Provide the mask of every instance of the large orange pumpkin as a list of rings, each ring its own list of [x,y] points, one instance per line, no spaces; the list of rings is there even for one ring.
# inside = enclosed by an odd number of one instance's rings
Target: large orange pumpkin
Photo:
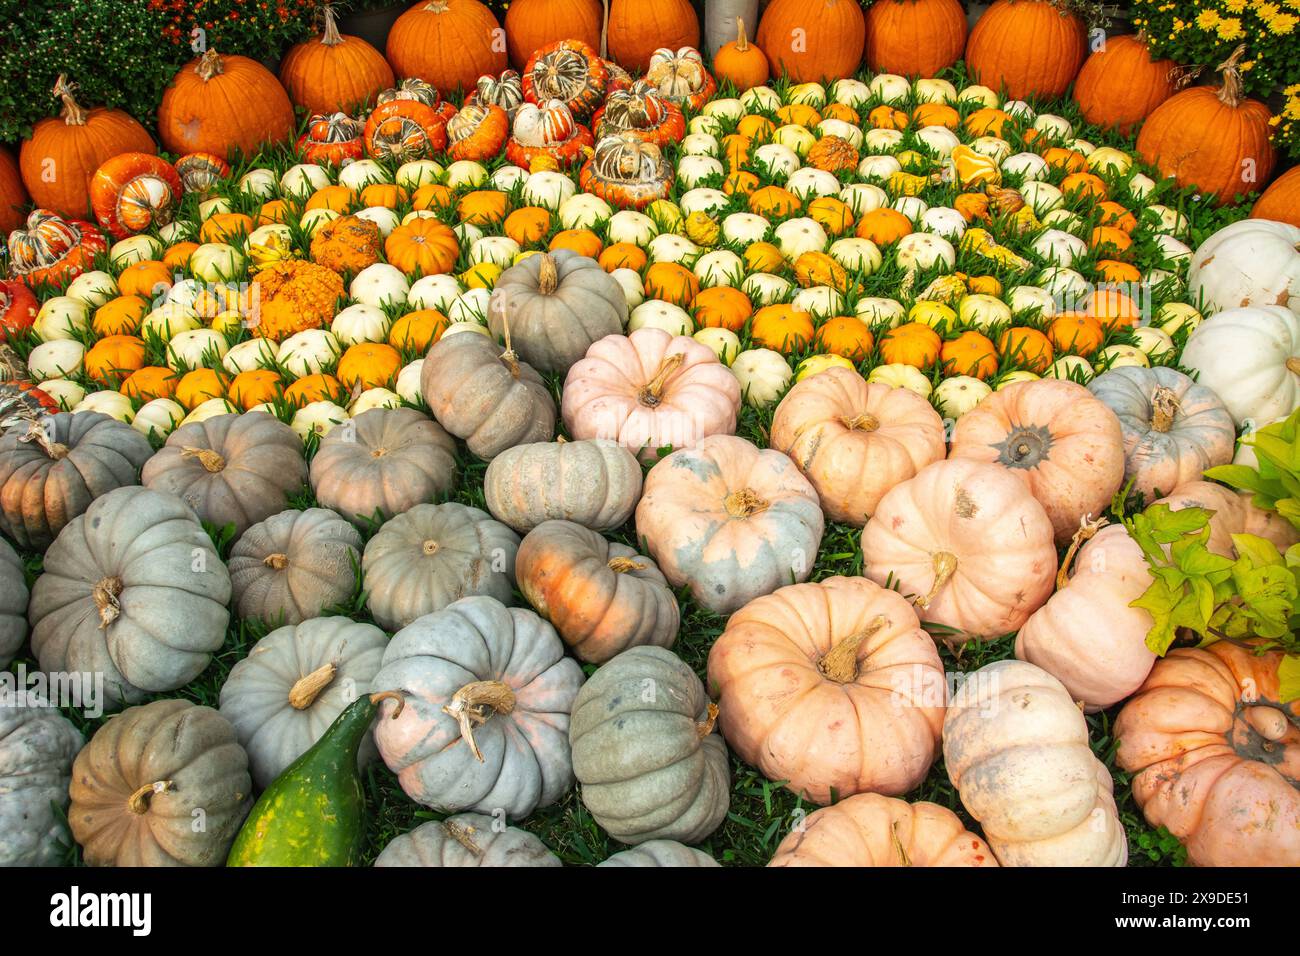
[[[769,77],[769,67],[766,56],[756,44],[751,44],[748,38],[744,20],[738,17],[736,21],[737,27],[737,39],[720,46],[713,60],[713,71],[718,82],[730,81],[737,91],[743,91],[766,83]]]
[[[450,227],[433,218],[424,217],[415,219],[394,229],[385,240],[384,250],[387,261],[409,275],[417,273],[423,275],[444,274],[452,271],[459,253],[459,245],[456,235]]]
[[[1244,96],[1237,64],[1244,46],[1219,67],[1223,80],[1217,91],[1209,87],[1193,87],[1176,94],[1155,109],[1142,127],[1135,146],[1143,162],[1156,167],[1162,175],[1173,178],[1179,186],[1193,186],[1203,193],[1215,197],[1220,206],[1232,200],[1235,196],[1256,191],[1270,176],[1277,156],[1271,143],[1270,108],[1262,102]]]
[[[35,205],[55,212],[64,217],[86,218],[90,209],[89,182],[100,164],[123,152],[157,153],[154,142],[142,125],[122,110],[85,109],[74,99],[75,85],[64,76],[59,76],[53,92],[63,101],[60,117],[42,120],[35,125],[31,137],[21,145],[19,160],[22,182]],[[16,227],[16,223],[5,227],[6,231]]]
[[[908,76],[933,77],[959,60],[965,48],[968,30],[966,13],[959,0],[877,0],[866,13],[865,63],[874,71]]]
[[[903,596],[862,577],[833,577],[817,583],[793,584],[755,599],[733,614],[709,654],[708,681],[718,700],[719,722],[724,736],[739,757],[795,792],[823,805],[856,793],[871,792],[895,796],[911,790],[925,777],[937,751],[947,696],[942,667],[934,642],[922,628],[914,610]]]
[[[1113,730],[1119,741],[1117,763],[1132,774],[1133,795],[1151,825],[1165,827],[1187,847],[1189,861],[1196,866],[1300,866],[1300,703],[1281,704],[1278,652],[1259,654],[1225,640],[1204,649],[1178,648],[1156,664],[1140,690],[1121,711]]]
[[[13,155],[6,147],[0,147],[0,235],[4,235],[21,225],[25,218],[24,209],[30,201],[26,188],[23,184],[18,164]]]
[[[1280,175],[1264,192],[1253,208],[1251,214],[1251,218],[1264,219],[1288,223],[1300,228],[1300,166],[1296,166]]]
[[[600,48],[603,18],[603,8],[599,0],[514,0],[507,9],[504,23],[511,65],[521,71],[535,51],[561,40],[570,39],[578,40],[594,48]]]
[[[1144,38],[1132,35],[1121,35],[1106,38],[1104,47],[1089,56],[1077,77],[1073,95],[1085,119],[1089,122],[1128,135],[1135,126],[1147,118],[1153,110],[1174,94],[1176,87],[1173,72],[1177,66],[1172,60],[1155,60],[1151,56]]]
[[[486,74],[497,75],[508,67],[505,34],[489,9],[477,0],[429,0],[412,6],[394,24],[387,40],[387,57],[397,74],[408,77],[420,77],[445,96],[457,90],[474,91],[479,77]]]
[[[648,70],[652,53],[661,48],[676,50],[682,47],[699,47],[700,31],[698,17],[689,0],[609,0],[607,43],[609,56],[626,69],[644,72]]]
[[[966,49],[966,62],[977,82],[997,90],[1004,88],[1009,98],[1024,99],[1033,96],[1052,98],[1062,96],[1076,76],[1086,56],[1086,35],[1083,21],[1054,0],[997,0],[978,20],[970,35]]]
[[[858,3],[841,0],[773,0],[762,15],[756,40],[768,58],[773,76],[785,73],[797,83],[850,77],[856,73],[862,60],[866,34],[865,18]]]
[[[323,30],[321,35],[291,47],[282,60],[279,77],[294,105],[305,107],[311,114],[351,113],[372,106],[378,93],[395,85],[395,74],[382,54],[361,37],[340,34],[330,2],[323,7]]]
[[[224,56],[210,48],[199,58],[182,66],[164,92],[158,112],[158,129],[163,146],[171,152],[179,154],[203,152],[225,157],[236,150],[251,156],[264,143],[277,143],[290,137],[294,130],[293,108],[285,91],[274,75],[255,60],[235,55]]]

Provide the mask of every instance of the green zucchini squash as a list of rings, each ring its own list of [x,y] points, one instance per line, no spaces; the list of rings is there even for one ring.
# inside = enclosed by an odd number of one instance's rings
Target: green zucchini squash
[[[261,795],[236,837],[227,860],[227,866],[356,866],[360,861],[364,831],[362,816],[364,797],[357,759],[359,747],[383,699],[397,700],[392,718],[400,713],[404,701],[397,691],[385,691],[361,697],[346,707],[320,739],[288,767]]]

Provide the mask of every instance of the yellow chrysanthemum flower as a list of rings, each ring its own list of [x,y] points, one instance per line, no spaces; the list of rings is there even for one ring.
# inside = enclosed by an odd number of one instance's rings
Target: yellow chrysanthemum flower
[[[1239,39],[1246,35],[1239,18],[1226,18],[1218,26],[1216,32],[1220,39],[1227,41],[1231,41]]]
[[[1210,9],[1205,9],[1196,18],[1197,25],[1203,30],[1213,30],[1222,19],[1217,11]]]

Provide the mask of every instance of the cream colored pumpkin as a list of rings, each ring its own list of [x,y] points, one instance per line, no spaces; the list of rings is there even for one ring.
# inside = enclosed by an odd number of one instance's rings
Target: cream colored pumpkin
[[[1188,268],[1188,288],[1194,300],[1201,298],[1215,310],[1226,310],[1252,306],[1276,305],[1300,312],[1300,227],[1286,223],[1257,219],[1243,219],[1219,230],[1204,241],[1197,249]]]
[[[1211,317],[1197,326],[1189,337],[1180,360],[1182,366],[1198,373],[1197,382],[1212,389],[1226,405],[1238,427],[1265,422],[1289,415],[1300,403],[1300,315],[1281,305],[1232,308]]]

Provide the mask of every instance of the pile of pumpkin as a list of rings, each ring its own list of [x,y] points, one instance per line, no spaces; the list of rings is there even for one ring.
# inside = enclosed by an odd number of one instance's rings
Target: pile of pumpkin
[[[1300,748],[1295,706],[1279,706],[1278,659],[1226,643],[1157,659],[1145,646],[1147,562],[1124,528],[1099,521],[1118,492],[1213,510],[1213,548],[1230,555],[1241,531],[1293,544],[1291,528],[1200,474],[1235,457],[1238,432],[1300,406],[1299,228],[1259,219],[1234,223],[1192,249],[1202,209],[1143,172],[1122,139],[979,87],[890,75],[724,90],[693,48],[654,50],[636,81],[583,40],[559,39],[526,55],[523,72],[483,75],[458,109],[443,79],[401,67],[364,117],[332,109],[311,117],[296,144],[230,169],[229,149],[269,135],[252,106],[237,127],[197,120],[183,84],[243,84],[231,102],[272,102],[256,64],[210,53],[183,71],[159,119],[174,165],[137,145],[99,161],[79,207],[37,210],[13,235],[3,304],[13,411],[0,442],[0,531],[24,553],[44,556],[30,593],[18,552],[0,548],[0,664],[29,649],[41,671],[102,673],[113,716],[88,740],[52,710],[0,706],[0,748],[36,754],[41,773],[0,798],[0,861],[42,863],[59,858],[61,804],[86,861],[100,864],[351,863],[360,860],[363,802],[356,768],[379,757],[412,801],[453,816],[394,839],[380,864],[558,865],[537,837],[513,826],[571,793],[624,851],[610,863],[713,864],[699,849],[727,816],[733,756],[821,808],[779,846],[775,865],[1124,865],[1128,852],[1107,769],[1093,754],[1084,713],[1120,706],[1118,758],[1150,823],[1169,827],[1197,864],[1300,863],[1300,847],[1260,816],[1300,817],[1300,794],[1268,757]],[[177,698],[224,652],[232,620],[275,625],[223,677],[218,710]],[[977,669],[951,694],[937,647],[1015,636],[1016,658]],[[708,654],[708,686],[673,650],[686,609],[730,616]],[[821,547],[829,522],[860,530],[861,576],[835,576]],[[968,819],[935,804],[906,802],[941,753]],[[218,139],[169,145],[169,122]],[[84,113],[66,88],[65,128]]]

